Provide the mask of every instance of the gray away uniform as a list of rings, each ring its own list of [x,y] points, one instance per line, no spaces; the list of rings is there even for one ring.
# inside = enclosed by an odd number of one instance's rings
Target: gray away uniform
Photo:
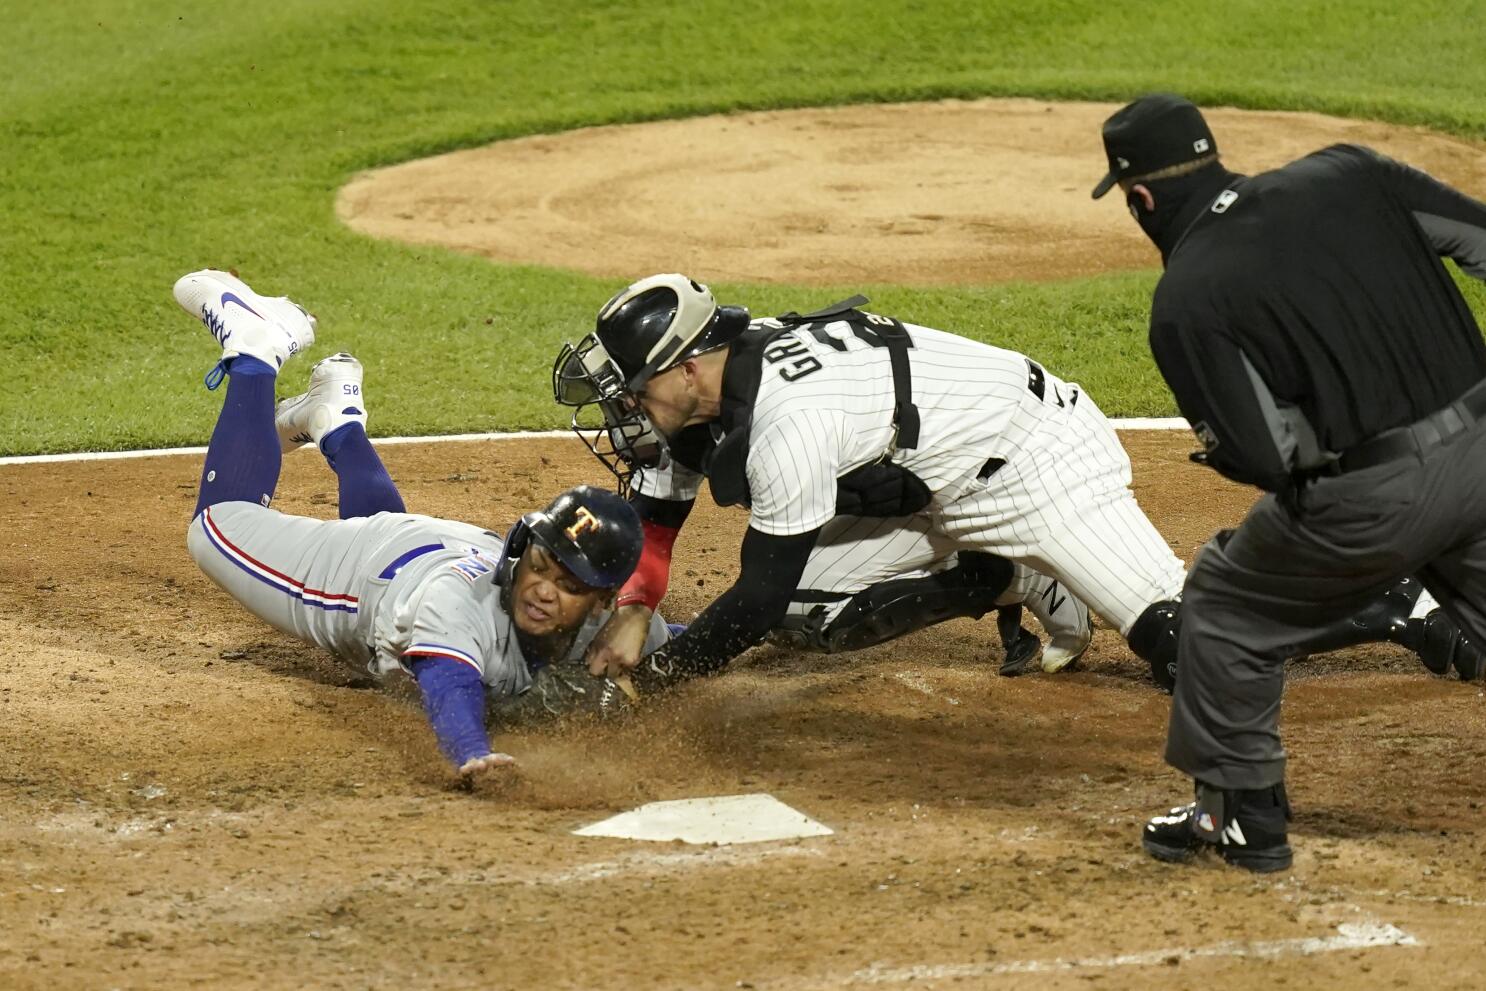
[[[279,630],[326,649],[380,676],[402,667],[407,656],[447,657],[475,667],[492,697],[514,696],[529,689],[532,678],[512,621],[503,608],[498,574],[504,539],[470,524],[413,514],[382,513],[342,521],[292,516],[245,501],[210,505],[190,523],[187,548],[203,571],[250,612]],[[608,614],[591,618],[576,637],[567,660],[579,659]],[[655,614],[644,649],[648,653],[670,638],[662,616]]]

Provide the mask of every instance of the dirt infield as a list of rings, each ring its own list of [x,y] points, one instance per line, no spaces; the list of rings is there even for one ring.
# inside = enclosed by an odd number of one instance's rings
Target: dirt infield
[[[759,650],[733,671],[623,725],[574,724],[506,736],[524,771],[502,792],[454,791],[407,685],[385,689],[253,621],[195,571],[182,540],[201,459],[181,457],[0,468],[10,524],[0,554],[8,652],[0,664],[0,916],[0,987],[824,988],[870,986],[1148,987],[1152,984],[1479,987],[1486,902],[1482,689],[1426,676],[1401,650],[1352,651],[1295,665],[1284,714],[1297,810],[1295,870],[1266,880],[1211,865],[1172,869],[1146,859],[1135,842],[1144,816],[1181,796],[1183,782],[1159,762],[1166,704],[1113,633],[1102,629],[1081,673],[998,680],[989,625],[960,621],[857,656],[822,658]],[[593,478],[591,462],[575,442],[389,446],[383,453],[413,509],[501,526],[560,487]],[[569,831],[644,800],[767,791],[832,827],[833,837],[711,849],[574,837]],[[1241,514],[1250,496],[1187,465],[1185,436],[1129,434],[1140,499],[1180,555]],[[729,582],[743,516],[702,505],[679,545],[671,610],[683,618]],[[333,514],[333,478],[312,453],[288,457],[280,505],[290,512]]]

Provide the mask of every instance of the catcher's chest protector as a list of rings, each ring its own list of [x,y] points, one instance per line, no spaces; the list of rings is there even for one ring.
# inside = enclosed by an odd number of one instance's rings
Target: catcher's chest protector
[[[892,449],[914,449],[918,443],[919,413],[911,398],[911,375],[908,351],[914,344],[900,321],[854,309],[868,300],[861,295],[804,316],[791,313],[777,319],[781,325],[752,328],[733,344],[724,372],[721,416],[712,427],[713,443],[701,458],[715,499],[721,505],[752,505],[746,472],[752,416],[763,371],[763,361],[771,346],[785,335],[801,330],[834,347],[846,346],[825,331],[827,323],[849,323],[854,334],[874,345],[888,348],[893,377],[895,405],[892,421],[896,440],[878,461],[856,468],[837,480],[837,514],[873,517],[905,516],[921,511],[931,500],[930,490],[917,475],[891,460]]]

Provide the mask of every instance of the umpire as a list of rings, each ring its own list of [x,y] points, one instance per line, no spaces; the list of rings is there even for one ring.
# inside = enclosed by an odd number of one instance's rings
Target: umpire
[[[1159,249],[1166,269],[1154,293],[1149,340],[1157,365],[1203,447],[1192,459],[1266,492],[1237,529],[1202,548],[1185,585],[1178,668],[1165,758],[1196,780],[1196,801],[1146,824],[1142,845],[1158,860],[1177,861],[1214,846],[1228,862],[1259,872],[1289,867],[1284,752],[1277,731],[1285,657],[1302,653],[1318,629],[1363,607],[1404,576],[1415,573],[1476,643],[1486,641],[1486,361],[1481,332],[1440,257],[1450,257],[1468,274],[1486,281],[1486,206],[1367,147],[1335,144],[1273,171],[1246,178],[1222,167],[1213,135],[1198,109],[1180,96],[1155,93],[1120,109],[1102,127],[1110,171],[1092,192],[1096,199],[1119,185],[1133,217]],[[1463,679],[1480,676],[1479,652],[1462,643],[1453,661]]]

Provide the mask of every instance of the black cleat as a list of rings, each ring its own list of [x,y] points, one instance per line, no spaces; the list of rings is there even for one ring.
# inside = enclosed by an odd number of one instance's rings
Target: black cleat
[[[1293,852],[1288,844],[1286,824],[1291,815],[1283,784],[1259,790],[1223,791],[1199,783],[1197,802],[1171,809],[1168,814],[1154,817],[1144,827],[1141,844],[1149,855],[1164,862],[1185,862],[1204,849],[1215,849],[1227,863],[1258,873],[1266,873],[1288,869],[1293,863]]]
[[[1020,625],[1022,610],[1021,605],[1012,605],[997,609],[996,624],[1004,649],[1004,658],[998,672],[999,676],[1014,677],[1025,673],[1041,659],[1043,646],[1041,639]]]

